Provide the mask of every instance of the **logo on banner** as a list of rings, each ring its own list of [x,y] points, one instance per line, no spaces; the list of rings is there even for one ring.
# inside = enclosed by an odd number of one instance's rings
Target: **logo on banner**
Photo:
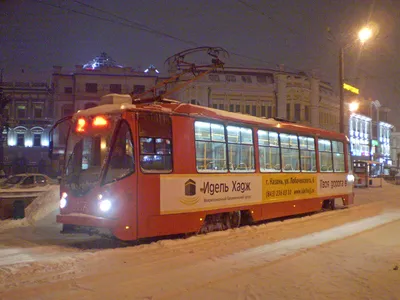
[[[196,183],[194,180],[190,179],[186,181],[184,185],[184,194],[185,196],[180,199],[180,202],[187,205],[192,205],[196,204],[199,200],[199,198],[200,197],[196,196]]]

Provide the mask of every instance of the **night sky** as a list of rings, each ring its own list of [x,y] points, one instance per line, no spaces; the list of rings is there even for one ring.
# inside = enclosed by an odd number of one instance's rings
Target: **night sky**
[[[331,82],[337,91],[339,43],[347,44],[353,42],[360,27],[369,22],[375,24],[379,30],[378,35],[362,48],[356,43],[345,52],[345,81],[361,88],[364,96],[376,99],[393,110],[390,114],[390,121],[400,127],[396,117],[400,110],[400,85],[397,79],[400,74],[400,58],[398,54],[400,47],[400,1],[396,0],[243,0],[216,0],[212,1],[192,0],[78,0],[0,0],[0,68],[4,69],[4,80],[49,80],[53,65],[60,65],[71,71],[76,64],[83,64],[105,51],[121,65],[144,69],[151,63],[164,72],[164,61],[167,57],[185,49],[200,46],[219,46],[227,49],[231,56],[226,62],[228,66],[275,68],[279,64],[284,64],[287,70],[309,72],[316,70],[322,80]],[[336,38],[336,42],[330,40],[326,27],[330,27]]]

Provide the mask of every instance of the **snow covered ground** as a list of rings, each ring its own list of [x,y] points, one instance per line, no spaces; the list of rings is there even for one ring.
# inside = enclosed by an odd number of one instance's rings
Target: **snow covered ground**
[[[58,226],[54,222],[58,197],[54,199],[50,195],[28,214],[28,221],[8,221],[8,225],[0,224],[0,299],[346,299],[400,299],[400,269],[400,242],[399,236],[400,220],[400,186],[385,184],[383,188],[356,189],[356,205],[349,209],[339,210],[303,217],[192,237],[187,239],[163,240],[150,244],[121,248],[97,249],[81,249],[78,243],[97,243],[96,238],[79,237],[60,235]],[[42,207],[47,207],[46,213],[40,211]]]

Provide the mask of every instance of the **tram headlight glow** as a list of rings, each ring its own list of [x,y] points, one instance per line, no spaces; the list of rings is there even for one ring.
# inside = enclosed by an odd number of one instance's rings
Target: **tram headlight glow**
[[[99,208],[102,212],[106,212],[110,210],[112,206],[112,204],[110,200],[103,200],[99,202]]]
[[[353,174],[348,174],[347,176],[347,180],[349,183],[353,183],[355,180],[355,178]]]
[[[59,205],[61,209],[65,208],[67,204],[67,195],[68,197],[67,193],[64,192],[62,195],[61,200],[60,198],[60,203]]]

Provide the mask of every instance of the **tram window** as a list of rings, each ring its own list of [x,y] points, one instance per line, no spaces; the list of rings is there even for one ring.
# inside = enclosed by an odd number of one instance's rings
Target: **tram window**
[[[344,154],[343,143],[338,141],[332,141],[333,162],[333,164],[335,173],[336,172],[345,172],[345,159]]]
[[[125,177],[135,171],[134,162],[134,155],[132,138],[129,126],[125,121],[122,121],[118,130],[116,138],[112,147],[111,152],[108,169],[105,178],[104,183],[108,183]]]
[[[282,161],[282,172],[300,172],[299,150],[299,146],[298,139],[297,135],[291,134],[281,133],[279,134],[280,138],[281,153]]]
[[[311,137],[299,136],[300,148],[301,170],[303,172],[316,172],[316,162],[315,145],[315,141],[313,137]]]
[[[280,157],[280,151],[278,141],[278,133],[269,131],[259,130],[258,131],[259,156],[260,166],[260,172],[281,172]]]
[[[198,172],[227,172],[226,151],[226,145],[224,125],[212,123],[207,122],[197,121],[195,123],[195,133],[196,155],[196,167]]]
[[[169,172],[172,170],[171,157],[172,152],[171,149],[171,140],[164,138],[141,137],[140,140],[140,165],[143,172],[161,171],[165,171]]]
[[[139,155],[141,171],[145,173],[168,173],[172,171],[172,129],[170,116],[166,114],[154,113],[141,113],[138,118],[139,130],[139,140],[140,148]]]
[[[319,139],[318,142],[318,146],[320,165],[320,171],[323,172],[333,172],[333,166],[332,168],[333,163],[332,154],[331,140]]]
[[[252,129],[240,127],[232,126],[227,126],[228,144],[229,170],[232,172],[255,172],[254,159],[254,150]]]

